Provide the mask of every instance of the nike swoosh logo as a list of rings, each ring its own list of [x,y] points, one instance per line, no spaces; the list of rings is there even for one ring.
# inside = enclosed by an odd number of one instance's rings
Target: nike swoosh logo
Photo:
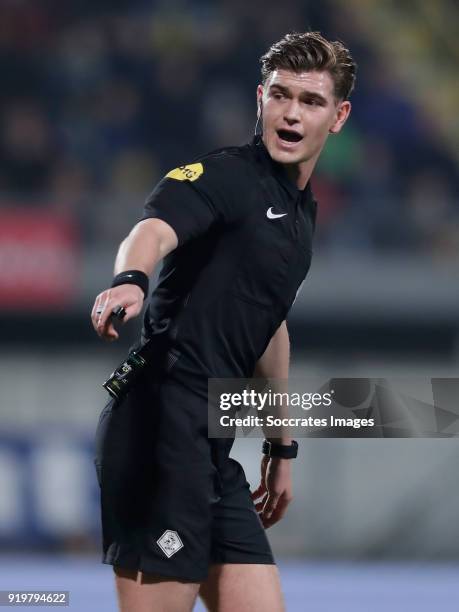
[[[270,207],[267,211],[267,215],[268,219],[275,219],[280,218],[287,215],[289,213],[282,213],[278,214],[273,212],[273,207]]]

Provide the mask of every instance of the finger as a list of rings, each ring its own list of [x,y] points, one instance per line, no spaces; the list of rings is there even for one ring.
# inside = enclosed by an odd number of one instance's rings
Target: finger
[[[106,340],[112,341],[118,339],[119,335],[117,328],[115,326],[115,321],[120,321],[123,319],[118,319],[114,313],[117,307],[113,308],[108,308],[109,312],[107,317],[105,323],[104,327],[100,331],[100,335]]]
[[[107,324],[107,319],[104,323],[102,318],[104,313],[104,310],[100,311],[97,311],[95,315],[95,320],[94,325],[96,332],[100,335],[105,332],[105,328]],[[103,318],[106,319],[105,317]]]
[[[108,290],[106,294],[106,299],[104,302],[96,312],[97,326],[97,331],[99,335],[103,335],[108,325],[108,322],[112,314],[112,310],[115,305],[110,298],[110,293]]]
[[[287,511],[289,501],[284,503],[279,502],[273,511],[269,518],[265,518],[261,517],[261,520],[265,529],[269,529],[271,527],[276,523],[282,519]]]
[[[103,337],[105,340],[112,341],[116,340],[119,338],[119,334],[115,328],[112,321],[110,319],[109,321],[104,332],[103,333]]]
[[[258,502],[254,503],[254,506],[257,512],[261,512],[266,502],[268,496],[266,493]]]
[[[265,528],[268,528],[276,523],[283,518],[287,510],[289,504],[291,500],[283,496],[280,499],[269,518],[267,516],[263,522]]]
[[[265,519],[269,519],[277,504],[280,498],[280,494],[269,493],[266,503],[263,509],[263,516]]]
[[[137,303],[132,304],[124,306],[126,314],[125,315],[122,320],[123,324],[127,321],[135,317],[140,313],[141,309]]]
[[[111,304],[115,301],[113,299],[107,303],[103,313],[100,316],[97,330],[101,338],[109,341],[113,341],[119,339],[119,333],[114,323],[125,322],[126,311],[124,307],[120,306],[119,302],[114,306]],[[123,313],[121,316],[119,312],[120,309]],[[105,318],[105,324],[102,323]]]
[[[97,322],[100,315],[103,310],[104,301],[105,301],[102,294],[98,296],[97,297],[94,303],[91,313],[91,318],[93,326],[96,330],[97,332]]]
[[[111,313],[106,314],[105,311],[99,317],[97,321],[97,332],[101,338],[105,339],[109,339],[116,336],[117,332],[115,328],[111,317]]]
[[[251,491],[251,496],[254,501],[266,492],[266,487],[264,483],[262,481],[259,486],[252,492]]]
[[[93,313],[94,319],[95,317],[97,323],[99,319],[100,319],[106,308],[108,301],[108,297],[104,297],[100,296],[102,297],[96,301]]]

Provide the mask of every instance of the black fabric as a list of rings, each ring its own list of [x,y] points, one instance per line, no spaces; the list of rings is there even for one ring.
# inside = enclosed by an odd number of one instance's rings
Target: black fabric
[[[134,390],[121,402],[110,401],[101,414],[96,434],[96,466],[102,497],[103,562],[125,568],[198,582],[205,581],[210,563],[274,563],[272,553],[263,527],[250,496],[249,486],[241,465],[229,456],[233,440],[229,439],[210,440],[207,436],[207,403],[184,387],[174,382],[153,383],[149,376],[144,376]],[[183,546],[168,558],[157,542],[168,530],[176,532]]]
[[[166,176],[161,180],[147,199],[142,219],[154,217],[166,221],[176,232],[180,246],[204,234],[217,225],[224,226],[235,222],[245,214],[244,200],[236,198],[239,192],[238,183],[244,179],[244,174],[248,170],[242,158],[237,155],[238,149],[231,148],[226,150],[215,152],[200,161],[203,173],[193,180],[180,180]],[[181,179],[189,165],[174,170]]]
[[[220,150],[168,173],[147,200],[143,218],[162,218],[177,234],[179,247],[166,257],[145,315],[142,337],[151,339],[149,364],[134,387],[123,401],[111,401],[102,412],[97,431],[96,467],[101,488],[104,562],[127,568],[199,582],[206,579],[210,563],[274,563],[267,537],[253,504],[242,466],[229,456],[233,440],[209,440],[207,433],[207,378],[251,377],[256,363],[287,314],[310,265],[316,208],[309,185],[301,192],[288,180],[283,167],[272,161],[259,137],[249,145]],[[184,544],[168,558],[158,543],[164,537],[168,548]]]
[[[140,287],[144,294],[144,299],[148,296],[149,288],[149,279],[147,275],[143,272],[139,270],[128,270],[120,273],[115,276],[112,282],[111,287],[115,287],[124,284],[134,284]]]
[[[297,457],[298,451],[298,444],[294,439],[290,445],[285,445],[273,443],[265,440],[262,446],[262,453],[270,457],[278,457],[288,459],[293,459]]]
[[[145,317],[144,335],[148,337],[163,336],[176,358],[173,375],[205,394],[209,377],[251,377],[256,362],[264,351],[272,336],[287,315],[310,265],[316,210],[309,183],[301,192],[289,180],[283,167],[271,159],[260,138],[255,138],[252,144],[220,150],[173,171],[172,175],[181,179],[189,172],[194,180],[163,179],[147,200],[143,218],[157,217],[165,221],[177,232],[179,247],[165,258],[158,282]]]

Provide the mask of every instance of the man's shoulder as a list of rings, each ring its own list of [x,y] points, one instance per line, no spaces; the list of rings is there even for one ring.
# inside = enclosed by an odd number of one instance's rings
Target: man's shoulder
[[[197,158],[197,161],[209,161],[224,164],[229,164],[241,162],[247,163],[250,159],[250,144],[244,144],[242,145],[238,145],[222,147],[211,151]]]
[[[242,145],[240,146],[230,146],[211,151],[173,169],[166,174],[160,185],[172,187],[175,183],[178,190],[184,189],[180,185],[186,186],[203,197],[208,201],[212,201],[215,205],[219,202],[233,206],[235,201],[241,200],[241,194],[247,195],[256,184],[254,172],[253,155],[250,149],[250,145]]]
[[[242,145],[238,146],[228,146],[211,151],[201,156],[195,160],[195,163],[201,164],[203,173],[205,173],[210,177],[226,182],[228,180],[240,182],[249,175],[251,167],[253,166],[252,156],[249,145]]]
[[[242,145],[240,146],[230,146],[211,151],[171,170],[166,174],[162,183],[176,184],[181,183],[190,187],[204,195],[226,199],[246,191],[253,184],[253,165],[250,145]]]

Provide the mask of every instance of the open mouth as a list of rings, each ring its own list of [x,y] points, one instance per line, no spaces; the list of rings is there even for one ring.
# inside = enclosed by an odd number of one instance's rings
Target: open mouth
[[[298,142],[302,140],[302,136],[298,132],[291,130],[281,129],[276,131],[280,139],[285,141],[288,142],[294,143]]]

